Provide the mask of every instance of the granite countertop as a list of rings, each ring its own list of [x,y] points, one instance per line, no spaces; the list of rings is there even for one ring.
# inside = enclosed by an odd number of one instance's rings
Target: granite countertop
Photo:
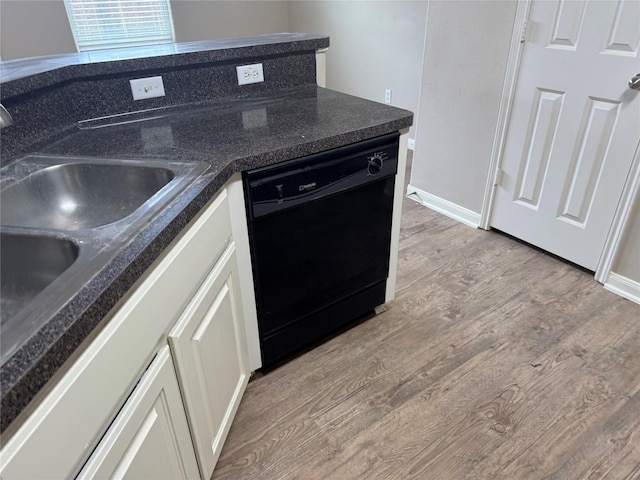
[[[21,348],[7,360],[0,370],[1,390],[1,431],[5,429],[88,336],[119,300],[189,222],[235,173],[334,148],[407,128],[412,124],[413,114],[407,111],[308,84],[282,87],[239,98],[214,99],[187,105],[153,109],[149,112],[79,123],[39,148],[37,153],[132,159],[168,159],[187,162],[205,162],[210,166],[154,218],[60,310]]]

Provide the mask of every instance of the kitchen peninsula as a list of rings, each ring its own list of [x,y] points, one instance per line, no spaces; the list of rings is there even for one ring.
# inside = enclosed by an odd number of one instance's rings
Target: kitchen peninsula
[[[317,35],[284,33],[244,38],[17,60],[2,63],[0,100],[13,122],[0,131],[3,172],[10,171],[27,157],[99,161],[130,161],[147,168],[185,169],[192,174],[146,218],[140,218],[133,231],[127,230],[126,218],[121,220],[122,231],[100,225],[101,247],[114,249],[92,261],[91,275],[75,270],[69,283],[78,287],[51,309],[42,308],[25,318],[38,318],[39,326],[18,344],[10,345],[3,334],[3,356],[0,370],[3,447],[1,454],[3,476],[22,472],[29,454],[46,444],[48,452],[37,467],[66,476],[79,473],[87,476],[106,471],[119,437],[113,432],[126,430],[124,415],[151,371],[159,379],[176,366],[179,382],[174,389],[176,405],[189,382],[181,376],[179,355],[183,332],[189,328],[185,315],[196,300],[233,310],[240,351],[237,356],[241,382],[231,388],[236,406],[249,373],[260,367],[256,336],[255,315],[240,172],[281,162],[401,131],[396,200],[400,199],[406,149],[406,132],[412,121],[412,113],[323,88],[322,51],[329,46],[329,38]],[[77,398],[78,417],[89,416],[82,433],[68,431],[75,441],[60,441],[61,431],[46,431],[53,425],[63,429],[67,418],[51,419],[59,405],[61,384],[72,391],[82,374],[83,389],[99,396],[118,398],[97,414],[90,396]],[[215,453],[205,452],[206,432],[195,432],[192,414],[203,407],[185,401],[190,411],[176,431],[193,439],[196,452],[177,452],[183,460],[183,475],[204,477],[215,462]],[[116,358],[128,343],[113,343],[111,355],[99,349],[128,329],[143,340],[128,347],[140,350],[140,364],[124,362],[132,370],[123,374]],[[130,79],[162,77],[165,96],[133,101]],[[238,86],[236,66],[261,63],[265,82]],[[387,299],[391,299],[400,211],[394,211],[390,278]],[[222,430],[216,433],[214,450],[220,447],[234,411],[222,409]],[[88,377],[88,360],[105,354],[100,377]],[[230,292],[208,301],[208,292]],[[4,231],[25,233],[14,226],[2,227]],[[2,189],[13,180],[3,173]],[[132,305],[149,305],[136,313]],[[77,242],[81,259],[84,239]],[[148,323],[131,325],[134,317]],[[126,419],[136,419],[135,408]]]

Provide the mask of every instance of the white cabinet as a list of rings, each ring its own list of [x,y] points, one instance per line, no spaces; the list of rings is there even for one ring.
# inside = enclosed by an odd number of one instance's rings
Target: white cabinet
[[[147,479],[151,480],[170,479],[196,479],[200,478],[176,377],[168,347],[163,347],[143,376],[133,393],[80,473],[78,479]]]
[[[238,273],[235,246],[231,243],[169,335],[169,341],[174,358],[203,478],[208,479],[211,475],[250,375],[248,365],[242,306],[240,299]]]
[[[257,324],[249,264],[237,261],[233,232],[242,234],[242,230],[233,229],[230,210],[244,212],[239,176],[234,178],[188,226],[111,312],[103,327],[75,353],[75,360],[49,384],[37,404],[30,406],[30,415],[10,427],[13,431],[9,439],[4,438],[0,456],[0,479],[73,478],[80,471],[81,478],[209,478],[249,378],[247,330],[251,329],[251,345],[257,345]],[[168,344],[169,333],[179,377],[178,383]],[[247,248],[248,240],[240,238],[239,249]],[[229,189],[233,198],[237,205],[230,206]],[[251,290],[240,292],[247,284]]]

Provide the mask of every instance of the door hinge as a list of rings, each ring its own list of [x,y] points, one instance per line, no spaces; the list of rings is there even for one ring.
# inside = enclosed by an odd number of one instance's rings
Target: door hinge
[[[500,168],[498,168],[495,175],[494,182],[494,187],[500,186],[502,182],[503,176],[503,170]]]
[[[521,36],[520,43],[524,43],[526,41],[527,27],[528,29],[529,19],[527,18],[525,18],[522,25]]]

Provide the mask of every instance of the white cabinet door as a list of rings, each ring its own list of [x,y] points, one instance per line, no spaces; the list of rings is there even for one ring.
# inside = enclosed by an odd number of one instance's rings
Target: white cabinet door
[[[165,346],[159,353],[143,376],[139,384],[78,476],[81,479],[147,479],[151,480],[170,479],[200,479],[199,473],[186,418],[170,354],[169,348]]]
[[[171,347],[203,478],[210,478],[250,375],[247,359],[247,350],[240,296],[235,247],[232,242],[228,247],[169,335],[169,343]]]

